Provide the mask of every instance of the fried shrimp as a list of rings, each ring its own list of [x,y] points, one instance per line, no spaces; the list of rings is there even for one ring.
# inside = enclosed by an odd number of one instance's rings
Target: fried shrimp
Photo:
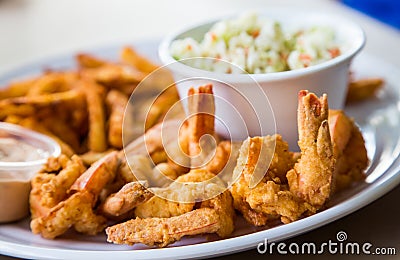
[[[305,213],[311,214],[316,212],[317,209],[310,204],[297,197],[291,192],[288,189],[286,185],[279,185],[272,181],[267,181],[266,183],[262,182],[249,192],[246,200],[250,207],[257,212],[261,212],[269,217],[269,221],[279,219],[283,223],[288,223],[297,220]]]
[[[147,190],[142,183],[138,182],[130,182],[123,186],[118,192],[113,194],[106,198],[105,202],[101,205],[102,212],[110,216],[119,216],[127,213],[134,208],[139,205],[150,199],[154,195],[149,191]]]
[[[335,192],[342,190],[350,186],[354,182],[362,180],[365,178],[364,170],[365,170],[369,163],[365,142],[361,132],[354,122],[349,118],[346,115],[343,111],[337,110],[329,110],[329,116],[328,120],[331,133],[331,137],[333,144],[333,153],[336,160],[336,164],[334,178],[335,184],[333,187]]]
[[[298,122],[299,130],[299,144],[301,151],[299,160],[297,155],[289,151],[287,143],[282,140],[280,136],[253,137],[245,141],[242,146],[234,174],[240,175],[239,180],[231,187],[235,208],[242,212],[246,220],[255,225],[265,225],[277,219],[284,223],[292,222],[306,215],[313,214],[324,205],[330,196],[335,163],[331,139],[328,124],[328,108],[326,95],[319,98],[312,94],[302,90],[299,94]],[[255,187],[251,187],[251,178],[261,170],[259,160],[265,160],[270,152],[275,137],[275,148],[273,152],[271,162],[262,180]]]
[[[214,98],[211,84],[201,86],[197,89],[191,88],[188,92],[188,104],[189,108],[188,129],[189,134],[188,137],[188,149],[191,160],[191,167],[193,168],[198,167],[203,165],[209,154],[209,151],[214,148],[209,138],[214,136],[214,122],[215,120],[214,115],[215,111]]]
[[[118,244],[125,244],[132,245],[136,243],[141,243],[152,246],[164,247],[174,242],[179,240],[183,237],[189,235],[195,235],[207,233],[213,233],[219,230],[220,226],[218,213],[214,209],[208,208],[201,208],[181,215],[169,218],[138,218],[130,220],[126,222],[109,227],[105,230],[108,236],[107,241]]]
[[[97,161],[85,172],[74,182],[70,189],[71,192],[88,191],[97,196],[106,184],[112,181],[116,175],[117,169],[120,163],[120,160],[116,151],[110,153],[101,159]]]
[[[94,197],[90,192],[86,191],[74,194],[64,201],[61,202],[54,207],[43,217],[36,218],[31,221],[31,229],[33,233],[38,234],[40,233],[42,237],[52,239],[63,234],[71,227],[79,228],[75,230],[91,235],[94,235],[103,230],[106,225],[106,218],[94,214],[92,208]],[[86,226],[90,223],[90,227]]]
[[[216,233],[221,237],[227,237],[234,231],[234,215],[233,200],[229,191],[227,190],[210,199],[199,202],[196,199],[198,195],[196,190],[194,191],[184,189],[177,191],[190,198],[184,200],[193,200],[193,203],[183,203],[172,201],[155,196],[148,201],[138,206],[135,211],[137,218],[105,229],[108,236],[108,241],[119,244],[128,244],[143,243],[151,246],[155,245],[160,247],[164,247],[178,240],[187,235],[194,235],[208,233]],[[187,174],[181,176],[175,181],[187,184],[179,187],[185,187],[188,185],[210,180],[218,177],[204,169],[195,169]]]
[[[266,225],[268,221],[274,220],[277,218],[276,213],[271,214],[271,211],[264,212],[260,210],[256,210],[250,206],[248,199],[251,192],[257,193],[253,190],[260,190],[262,194],[264,191],[258,187],[263,183],[269,181],[280,183],[286,183],[285,175],[293,166],[295,162],[293,153],[288,150],[288,144],[278,135],[273,136],[257,137],[249,138],[243,143],[240,149],[237,164],[234,170],[234,175],[239,176],[237,181],[231,186],[231,192],[234,199],[234,207],[241,212],[246,220],[250,223],[257,226]],[[253,188],[250,187],[250,182],[252,177],[256,171],[263,170],[260,164],[256,165],[258,161],[263,162],[267,160],[263,157],[267,151],[274,151],[270,160],[270,165],[264,165],[266,171],[264,176],[260,183]],[[271,148],[276,148],[272,150]]]
[[[32,219],[31,224],[31,228],[33,233],[42,235],[42,237],[52,239],[66,232],[70,227],[74,227],[78,231],[86,234],[93,235],[103,230],[106,226],[106,218],[95,213],[94,207],[98,196],[106,184],[112,181],[115,176],[119,163],[118,152],[112,152],[100,160],[95,163],[87,170],[76,179],[66,193],[67,197],[63,200],[51,208],[46,214]]]
[[[287,173],[287,177],[289,184],[290,191],[296,196],[317,207],[321,207],[329,197],[331,193],[331,185],[335,162],[328,122],[328,104],[326,94],[319,98],[314,94],[306,91],[299,91],[298,119],[299,145],[301,152],[301,157],[292,170]]]
[[[32,218],[43,216],[47,214],[49,210],[67,197],[67,192],[71,186],[86,169],[81,159],[75,155],[70,159],[63,154],[56,158],[51,157],[37,174],[33,178],[31,182],[32,188],[30,195],[30,206]]]
[[[153,191],[162,196],[155,196],[144,203],[136,207],[135,211],[135,215],[142,218],[156,217],[165,218],[181,215],[193,210],[197,201],[205,194],[204,189],[199,185],[184,185],[187,184],[205,182],[215,177],[215,175],[203,169],[193,169],[189,173],[179,176],[169,187],[163,188],[153,188]],[[197,186],[199,189],[195,190]]]
[[[210,233],[216,233],[221,237],[227,237],[233,232],[234,226],[233,218],[234,216],[234,210],[232,206],[232,198],[228,190],[215,198],[202,202],[200,208],[185,213],[177,216],[166,218],[152,217],[154,218],[136,218],[123,223],[112,226],[105,230],[108,236],[107,241],[119,244],[125,244],[132,245],[136,243],[141,243],[152,246],[164,247],[176,241],[180,240],[183,236],[187,236]]]

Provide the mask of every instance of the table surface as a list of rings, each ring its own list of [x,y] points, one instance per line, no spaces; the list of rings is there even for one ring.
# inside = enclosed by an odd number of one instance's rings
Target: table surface
[[[331,12],[352,19],[363,27],[367,36],[367,44],[363,51],[379,58],[400,68],[399,50],[400,40],[400,33],[395,29],[331,0],[283,0],[279,1],[265,0],[242,1],[236,0],[204,0],[200,1],[172,0],[167,1],[159,0],[133,1],[81,0],[0,0],[0,74],[32,61],[65,53],[74,53],[79,50],[111,45],[125,44],[145,39],[159,39],[167,33],[187,25],[221,16],[242,12],[244,10],[265,10],[271,7],[288,7],[316,11]],[[397,257],[400,253],[400,226],[397,222],[400,217],[398,198],[400,198],[400,185],[382,198],[362,209],[337,221],[292,239],[287,242],[312,241],[316,243],[334,238],[339,230],[345,230],[352,241],[370,241],[375,245],[397,248]],[[255,249],[224,257],[251,257],[257,259],[265,259],[267,255],[261,255]],[[288,256],[274,254],[274,258],[284,258]],[[14,259],[9,257],[0,255],[0,259]]]

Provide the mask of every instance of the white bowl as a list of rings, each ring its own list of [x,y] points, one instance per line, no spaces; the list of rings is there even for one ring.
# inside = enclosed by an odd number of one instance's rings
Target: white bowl
[[[0,122],[0,210],[0,223],[14,221],[21,219],[29,214],[29,195],[31,188],[30,181],[33,176],[42,166],[46,162],[48,157],[53,156],[59,156],[61,152],[60,146],[50,138],[46,136],[16,125]]]
[[[171,55],[169,49],[172,41],[187,37],[191,37],[199,41],[216,21],[209,22],[173,33],[163,39],[159,47],[159,55],[161,60],[173,73],[179,93],[181,98],[186,98],[189,87],[195,87],[212,82],[216,103],[216,131],[223,136],[235,140],[243,140],[249,136],[262,135],[280,133],[292,149],[297,149],[297,95],[299,91],[305,89],[320,95],[324,93],[328,94],[328,100],[330,108],[337,109],[343,108],[347,91],[349,67],[352,59],[363,47],[365,43],[365,35],[362,29],[354,23],[341,17],[328,14],[301,12],[293,10],[271,10],[260,14],[280,22],[283,28],[305,28],[317,25],[323,25],[331,27],[335,32],[339,45],[346,45],[346,51],[337,57],[325,62],[302,69],[262,74],[224,74],[197,69],[176,61]]]

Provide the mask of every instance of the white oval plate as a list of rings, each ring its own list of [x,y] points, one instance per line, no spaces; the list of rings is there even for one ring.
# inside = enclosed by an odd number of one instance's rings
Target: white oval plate
[[[255,247],[266,239],[271,242],[289,238],[322,226],[351,213],[379,198],[400,183],[400,139],[398,134],[400,129],[400,104],[399,100],[400,78],[400,70],[378,59],[365,55],[359,55],[352,66],[356,76],[380,76],[385,78],[386,84],[378,98],[345,108],[346,112],[352,116],[362,129],[365,138],[371,164],[367,172],[368,177],[365,182],[358,184],[352,189],[337,195],[331,202],[329,208],[319,213],[292,223],[264,230],[247,225],[242,218],[238,218],[235,231],[231,238],[220,240],[215,236],[208,236],[186,237],[167,248],[157,249],[152,249],[142,245],[129,246],[115,245],[106,242],[105,234],[92,237],[81,235],[74,232],[69,232],[61,237],[54,240],[47,240],[31,233],[29,226],[29,219],[10,224],[0,224],[0,253],[12,256],[37,259],[74,259],[79,258],[94,259],[160,259],[195,258],[209,256],[215,256],[232,253]],[[11,80],[39,74],[43,68],[50,68],[61,69],[74,67],[73,53],[60,57],[49,59],[20,68],[0,77],[0,86],[4,85]],[[136,49],[147,56],[156,60],[157,47],[158,41],[145,41],[134,44]],[[116,59],[120,46],[88,51],[93,54],[110,59]]]

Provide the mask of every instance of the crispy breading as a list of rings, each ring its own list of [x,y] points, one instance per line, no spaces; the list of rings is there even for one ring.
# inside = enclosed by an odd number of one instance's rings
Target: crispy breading
[[[234,199],[234,205],[236,209],[240,211],[248,222],[258,226],[266,225],[270,221],[277,219],[277,215],[254,210],[248,203],[247,198],[252,189],[250,186],[250,182],[255,172],[260,170],[255,167],[265,168],[265,174],[261,180],[262,182],[273,181],[280,183],[288,182],[285,179],[286,172],[292,168],[295,162],[293,158],[293,153],[288,150],[288,144],[278,135],[272,136],[248,138],[242,145],[234,172],[234,179],[236,181],[231,188],[231,192]],[[275,148],[272,155],[269,159],[264,158],[265,153],[269,151],[271,146]],[[258,163],[259,159],[264,164],[268,159],[270,162],[269,167],[266,165]],[[258,185],[252,188],[257,188],[259,184]]]
[[[91,235],[101,232],[106,226],[106,219],[99,215],[95,215],[92,210],[93,199],[94,195],[87,191],[82,191],[74,194],[65,200],[59,203],[48,212],[45,216],[32,219],[30,226],[33,233],[38,234],[45,238],[52,239],[63,234],[72,226],[77,225],[77,231]]]
[[[307,212],[308,214],[316,212],[316,208],[312,206],[308,203],[304,201],[297,197],[291,192],[285,186],[277,184],[272,181],[266,181],[268,182],[263,182],[258,185],[248,193],[246,200],[249,204],[251,208],[258,212],[261,212],[268,215],[270,219],[279,217],[283,223],[288,223],[296,220],[300,218],[303,214]]]
[[[118,153],[115,151],[108,154],[101,159],[97,161],[77,179],[70,188],[70,192],[84,191],[88,191],[97,196],[101,191],[104,186],[112,181],[115,177],[118,168],[120,163]]]
[[[125,244],[132,245],[136,243],[141,243],[152,246],[164,247],[180,239],[185,236],[217,232],[220,228],[219,216],[216,210],[209,208],[201,208],[181,215],[169,218],[138,218],[130,220],[126,222],[109,227],[105,229],[108,237],[106,241],[118,244]]]
[[[231,155],[231,142],[229,141],[223,141],[218,144],[218,145],[215,152],[215,155],[205,167],[207,170],[215,174],[218,174],[222,172],[229,160]]]
[[[35,214],[31,221],[31,228],[33,233],[37,234],[41,234],[42,237],[52,239],[61,235],[73,226],[79,232],[91,235],[101,232],[106,226],[106,218],[95,213],[94,208],[98,196],[107,183],[111,182],[114,178],[119,164],[118,152],[113,152],[103,158],[95,163],[87,170],[75,179],[73,183],[69,188],[67,192],[65,192],[67,185],[64,187],[61,200],[47,211],[40,215]],[[69,165],[62,156],[59,162],[50,159],[48,164],[45,170],[58,169],[60,168],[58,164]],[[30,199],[32,201],[40,199],[40,194],[33,193]],[[74,179],[71,178],[64,181],[69,182]],[[62,174],[68,177],[67,173]],[[54,196],[51,192],[50,195]]]
[[[329,116],[328,120],[333,144],[333,151],[336,162],[334,177],[333,193],[349,187],[353,183],[364,179],[365,177],[364,171],[368,165],[369,161],[364,139],[360,130],[352,120],[346,116],[345,112],[338,110],[329,110]]]
[[[191,235],[207,233],[216,233],[221,237],[227,237],[234,231],[234,211],[232,195],[226,190],[213,197],[206,199],[199,204],[199,209],[194,209],[195,203],[186,203],[174,202],[158,197],[154,197],[145,203],[138,206],[135,211],[137,218],[111,227],[107,228],[108,240],[109,242],[130,244],[141,243],[163,247],[180,239],[186,235]],[[214,174],[203,169],[196,169],[178,178],[176,182],[181,182],[191,184],[205,181],[217,178]],[[197,223],[203,223],[203,212],[213,212],[213,228],[209,228],[210,224],[205,225]],[[168,226],[168,230],[157,227],[161,226]],[[169,230],[180,230],[178,234]],[[181,230],[186,225],[186,232]]]
[[[330,196],[335,163],[332,144],[328,124],[328,107],[326,94],[320,98],[306,91],[300,91],[299,96],[298,123],[299,131],[299,145],[301,150],[300,159],[296,153],[289,152],[287,143],[283,141],[280,136],[253,137],[244,142],[239,153],[238,163],[234,173],[240,176],[237,182],[233,184],[231,190],[234,200],[235,207],[242,212],[247,221],[255,225],[263,225],[278,218],[283,223],[288,223],[296,220],[306,215],[313,214],[324,205]],[[250,185],[253,177],[265,168],[263,163],[259,165],[259,159],[266,160],[263,151],[272,156],[271,161],[262,180],[254,186]],[[268,149],[274,145],[275,150]]]
[[[67,192],[71,186],[82,174],[86,169],[79,157],[75,155],[70,159],[63,154],[56,158],[51,157],[37,174],[33,177],[31,182],[32,188],[30,195],[30,206],[32,218],[36,218],[47,214],[49,210],[67,197]]]
[[[189,134],[188,149],[191,160],[191,167],[195,168],[200,166],[204,166],[210,151],[214,148],[211,140],[209,140],[210,137],[214,138],[214,124],[215,120],[214,116],[215,112],[214,98],[211,84],[201,86],[197,89],[191,88],[188,92],[188,111],[189,109],[188,128]]]
[[[216,232],[220,237],[224,238],[230,236],[234,229],[234,220],[235,214],[233,204],[233,199],[231,194],[228,189],[224,191],[224,192],[215,197],[205,201],[201,202],[200,208],[209,208],[214,209],[217,213],[219,218],[218,222],[219,224],[219,228]]]
[[[135,208],[135,215],[141,218],[150,218],[154,217],[167,218],[181,215],[190,211],[193,210],[195,203],[182,203],[170,201],[160,197],[154,196],[143,204],[139,205]]]
[[[131,182],[123,186],[118,192],[111,195],[105,200],[101,207],[102,212],[108,215],[113,216],[119,216],[124,214],[150,199],[153,195],[144,185],[139,182]]]
[[[312,205],[317,207],[321,207],[331,195],[331,186],[335,163],[333,152],[333,147],[330,134],[328,122],[328,108],[327,97],[325,94],[319,99],[315,94],[300,90],[299,95],[298,119],[299,137],[299,144],[301,151],[301,157],[293,169],[287,173],[287,177],[290,189],[292,193],[308,202]]]

